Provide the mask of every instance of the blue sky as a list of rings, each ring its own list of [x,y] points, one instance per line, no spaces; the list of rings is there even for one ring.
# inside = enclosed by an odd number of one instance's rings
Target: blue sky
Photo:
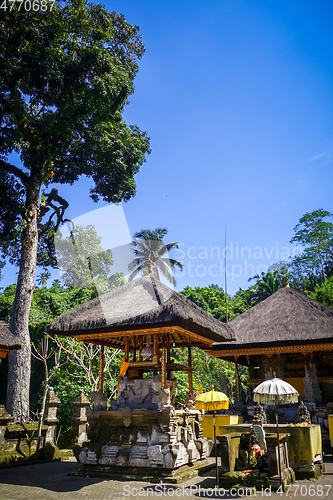
[[[333,37],[332,23],[333,5],[330,1],[269,1],[211,0],[206,2],[162,0],[124,0],[105,2],[107,9],[122,12],[129,23],[139,25],[146,49],[125,116],[128,124],[135,123],[150,136],[152,151],[137,177],[137,195],[123,206],[131,234],[142,228],[168,227],[167,241],[180,241],[182,252],[174,252],[174,257],[185,262],[185,274],[178,278],[178,291],[185,286],[204,286],[214,282],[224,287],[224,263],[222,255],[225,229],[227,224],[228,268],[228,291],[233,294],[240,287],[248,287],[248,278],[277,260],[283,260],[294,248],[288,243],[293,235],[293,228],[304,213],[320,208],[333,212],[332,192],[333,170],[333,95],[332,91],[333,69],[332,59]],[[77,217],[106,204],[94,204],[88,197],[90,181],[83,179],[72,187],[61,187],[60,193],[71,202],[67,217]],[[5,269],[2,287],[13,280],[13,270]]]

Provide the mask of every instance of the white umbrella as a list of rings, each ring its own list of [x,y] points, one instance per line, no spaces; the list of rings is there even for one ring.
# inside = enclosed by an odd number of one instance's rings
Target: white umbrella
[[[266,404],[275,404],[277,433],[278,449],[279,472],[280,480],[280,485],[282,485],[281,458],[280,455],[280,440],[279,436],[278,413],[278,404],[282,404],[297,403],[299,394],[293,386],[281,379],[277,378],[275,372],[273,372],[273,378],[268,380],[260,384],[253,390],[255,402]]]

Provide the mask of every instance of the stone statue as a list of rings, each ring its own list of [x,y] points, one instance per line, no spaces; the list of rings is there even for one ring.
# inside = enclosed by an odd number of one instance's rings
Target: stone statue
[[[190,409],[195,409],[195,401],[199,395],[199,393],[200,392],[196,391],[192,394],[187,393],[186,398],[186,403],[185,403],[187,408]]]
[[[273,378],[272,373],[269,371],[264,374],[265,380],[269,380]]]
[[[313,383],[311,375],[309,371],[307,370],[303,379],[304,383],[304,390],[306,398],[306,401],[310,402],[314,402],[313,388],[312,387]]]
[[[299,423],[310,423],[311,421],[311,417],[309,412],[303,401],[301,401],[297,411],[298,419]]]
[[[253,417],[252,424],[262,425],[267,423],[267,419],[266,414],[262,406],[258,403],[254,406],[253,407]]]

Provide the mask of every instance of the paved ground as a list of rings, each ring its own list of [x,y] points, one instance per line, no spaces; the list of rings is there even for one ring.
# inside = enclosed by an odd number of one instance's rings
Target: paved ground
[[[214,491],[214,479],[211,472],[204,476],[195,478],[181,485],[166,485],[162,484],[154,485],[142,482],[127,482],[69,476],[68,473],[73,473],[80,467],[76,462],[70,461],[59,462],[26,466],[4,469],[0,470],[0,500],[84,500],[102,500],[106,499],[119,500],[135,500],[143,498],[155,499],[164,498],[173,498],[198,500],[202,498],[241,498],[234,492],[229,493],[222,490]],[[267,491],[259,493],[255,497],[249,492],[244,492],[244,498],[270,498],[274,500],[292,498],[296,500],[324,499],[333,500],[333,462],[331,458],[326,464],[326,472],[318,481],[300,481],[287,492],[280,494]]]

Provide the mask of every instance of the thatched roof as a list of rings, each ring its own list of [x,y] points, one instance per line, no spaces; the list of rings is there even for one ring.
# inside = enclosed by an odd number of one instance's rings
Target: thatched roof
[[[231,340],[235,337],[230,327],[208,314],[191,301],[160,282],[154,280],[150,277],[143,277],[122,286],[61,315],[50,324],[47,331],[52,334],[75,337],[79,340],[103,342],[107,345],[123,348],[126,336],[141,335],[146,337],[144,342],[151,342],[151,335],[155,333],[161,334],[166,333],[171,333],[171,343],[178,346],[187,344],[190,337],[193,345],[210,345],[214,342],[222,342],[226,340]]]
[[[4,350],[6,351],[15,349],[19,349],[22,347],[21,346],[17,340],[17,338],[12,334],[8,328],[7,324],[3,321],[0,321],[0,350]]]
[[[320,303],[306,296],[292,287],[283,287],[266,299],[237,317],[228,323],[236,335],[236,341],[221,344],[217,343],[213,344],[212,350],[230,350],[252,348],[263,346],[294,345],[329,342],[333,343],[333,308]]]

